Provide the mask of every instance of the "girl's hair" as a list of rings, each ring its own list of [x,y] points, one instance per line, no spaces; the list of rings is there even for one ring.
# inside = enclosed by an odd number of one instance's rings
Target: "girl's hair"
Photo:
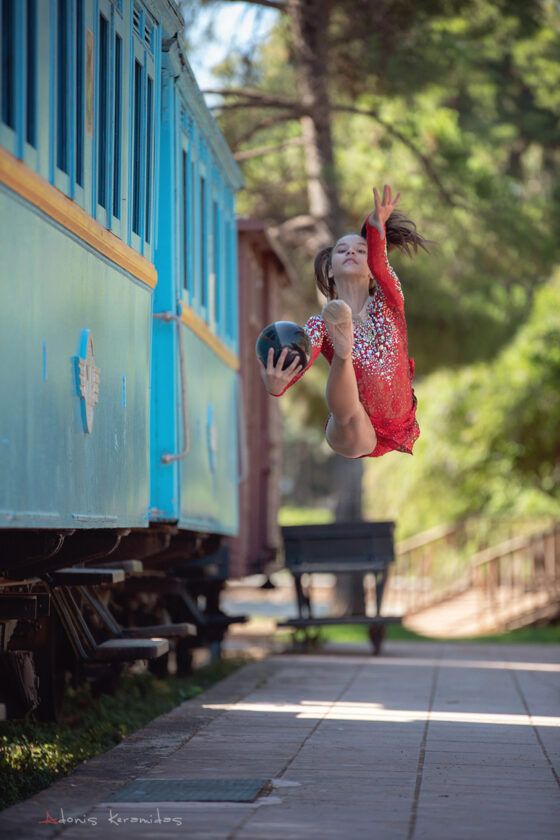
[[[387,220],[385,225],[388,251],[397,248],[410,257],[417,253],[419,246],[429,253],[427,246],[428,241],[417,232],[415,223],[409,219],[400,211],[395,209]],[[328,276],[331,263],[332,247],[327,247],[320,250],[315,259],[314,266],[316,284],[320,291],[330,300],[337,299],[337,293],[334,278]],[[365,239],[367,238],[367,224],[365,221],[359,234]],[[376,285],[375,280],[371,278],[369,290],[370,296],[374,293]]]

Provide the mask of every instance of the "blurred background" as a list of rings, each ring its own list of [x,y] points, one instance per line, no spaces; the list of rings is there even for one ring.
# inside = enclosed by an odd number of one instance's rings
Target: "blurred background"
[[[300,384],[283,398],[284,448],[282,523],[330,521],[341,507],[369,519],[396,518],[398,539],[468,517],[525,521],[557,516],[560,498],[560,288],[558,235],[560,208],[560,63],[558,49],[560,9],[554,0],[460,1],[329,0],[325,2],[183,2],[194,72],[247,180],[237,211],[266,221],[289,253],[299,280],[284,291],[278,316],[302,323],[319,307],[312,276],[312,259],[319,244],[360,226],[371,205],[371,186],[389,183],[403,194],[400,205],[434,245],[411,261],[397,253],[391,258],[405,290],[410,353],[415,359],[421,435],[412,458],[396,453],[362,463],[364,471],[342,476],[324,440],[326,363],[317,363]]]

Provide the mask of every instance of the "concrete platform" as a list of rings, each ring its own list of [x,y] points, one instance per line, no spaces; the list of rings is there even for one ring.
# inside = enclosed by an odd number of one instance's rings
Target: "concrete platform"
[[[208,840],[558,840],[560,820],[560,650],[555,646],[412,643],[386,642],[383,656],[375,658],[350,647],[319,655],[277,655],[249,665],[205,693],[156,720],[111,751],[78,767],[71,775],[35,797],[0,814],[0,838],[53,838],[88,840],[109,837]],[[254,802],[108,802],[112,794],[135,779],[206,780],[252,778],[271,782]]]

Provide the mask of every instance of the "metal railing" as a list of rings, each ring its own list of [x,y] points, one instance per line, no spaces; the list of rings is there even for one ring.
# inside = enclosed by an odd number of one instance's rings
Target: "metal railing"
[[[550,615],[557,609],[560,614],[560,524],[550,516],[536,519],[510,519],[506,520],[473,518],[433,529],[398,543],[395,549],[396,558],[388,586],[387,597],[393,608],[404,614],[414,614],[468,591],[475,592],[479,611],[491,614],[495,625],[505,625],[513,621],[514,612]]]

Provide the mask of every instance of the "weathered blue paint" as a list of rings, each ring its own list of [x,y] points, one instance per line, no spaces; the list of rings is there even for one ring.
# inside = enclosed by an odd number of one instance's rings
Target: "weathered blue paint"
[[[57,166],[57,65],[59,50],[57,23],[59,0],[37,3],[36,78],[34,113],[36,148],[26,141],[26,3],[16,4],[14,128],[0,123],[0,143],[157,267],[159,279],[155,293],[6,188],[0,186],[0,245],[4,283],[0,298],[0,357],[3,361],[2,389],[11,396],[0,413],[0,524],[9,527],[91,527],[148,525],[148,518],[177,522],[184,528],[231,534],[237,531],[237,408],[238,374],[186,325],[152,319],[153,313],[180,313],[182,306],[190,306],[229,351],[237,351],[237,291],[234,193],[242,184],[240,173],[196,85],[180,36],[182,22],[172,1],[146,0],[141,7],[154,16],[150,43],[133,31],[133,1],[83,0],[84,56],[88,32],[93,41],[93,93],[91,132],[86,125],[86,70],[82,69],[82,114],[77,113],[76,2],[68,0],[68,53],[64,81],[67,91],[67,173]],[[141,172],[138,236],[132,232],[134,127],[134,58],[142,65],[141,158],[145,167],[147,149],[151,147],[150,223],[146,234],[146,169]],[[98,203],[99,61],[99,13],[108,20],[109,52],[107,84],[106,209]],[[84,424],[75,361],[80,354],[80,335],[93,336],[95,365],[100,369],[99,401],[94,407],[94,425]],[[114,141],[114,45],[117,32],[122,40],[122,122],[120,133],[121,202],[118,215],[113,213]],[[161,454],[180,452],[184,445],[178,342],[184,343],[191,449],[183,460],[163,465]],[[147,75],[153,80],[153,135],[150,146],[146,137]],[[182,148],[187,149],[186,248],[181,203]],[[77,183],[76,122],[80,121],[83,146],[83,184]],[[202,236],[200,177],[204,175],[206,236]],[[182,262],[188,260],[189,290],[183,288]]]
[[[214,355],[213,350],[187,327],[183,327],[184,343],[188,370],[187,383],[191,448],[185,459],[180,463],[181,489],[180,525],[186,528],[206,530],[210,532],[232,534],[237,532],[239,523],[237,469],[238,438],[237,433],[237,407],[236,403],[238,374]]]
[[[149,405],[151,289],[105,259],[5,188],[0,186],[0,247],[3,281],[0,293],[0,350],[3,400],[0,415],[0,523],[12,527],[76,527],[102,527],[104,522],[110,525],[145,526],[149,488]],[[82,330],[92,330],[95,363],[100,369],[99,401],[95,408],[92,432],[85,434],[82,419],[82,400],[77,394],[74,359],[79,354]],[[128,406],[122,407],[122,371],[128,379]],[[21,231],[25,231],[26,248],[21,246]],[[46,347],[50,364],[46,375]]]

